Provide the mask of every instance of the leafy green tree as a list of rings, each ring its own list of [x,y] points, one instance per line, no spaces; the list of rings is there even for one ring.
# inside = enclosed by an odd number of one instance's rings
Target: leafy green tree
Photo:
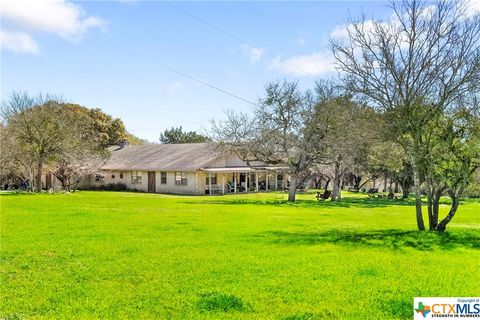
[[[89,117],[92,121],[93,130],[96,134],[100,144],[102,147],[106,147],[119,144],[122,140],[127,139],[128,133],[122,120],[118,118],[114,118],[110,115],[107,114],[98,108],[90,109],[80,105],[76,104],[65,103],[63,106],[75,113],[80,117],[85,115]]]
[[[162,133],[160,135],[159,139],[162,144],[173,144],[196,143],[201,143],[208,142],[209,138],[194,131],[184,131],[182,126],[176,128],[172,127],[171,129],[167,129]]]
[[[127,133],[126,141],[131,145],[144,145],[149,143],[147,140],[143,139],[140,138],[130,133]]]

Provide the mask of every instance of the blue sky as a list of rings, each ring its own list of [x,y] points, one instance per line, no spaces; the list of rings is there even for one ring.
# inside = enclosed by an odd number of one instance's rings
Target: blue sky
[[[211,118],[221,118],[225,109],[248,111],[252,107],[244,102],[214,90],[169,70],[168,66],[254,102],[261,96],[266,82],[284,79],[299,81],[301,88],[312,88],[316,79],[334,77],[326,46],[328,36],[345,23],[349,15],[357,16],[363,12],[368,16],[385,17],[389,15],[388,3],[381,1],[248,2],[208,2],[104,1],[68,2],[51,0],[35,2],[23,0],[5,0],[2,4],[1,92],[3,99],[13,90],[26,90],[32,93],[40,92],[61,95],[68,101],[91,107],[100,107],[106,112],[122,119],[130,132],[152,141],[158,141],[158,134],[168,127],[181,125],[186,129],[200,131],[207,127]]]

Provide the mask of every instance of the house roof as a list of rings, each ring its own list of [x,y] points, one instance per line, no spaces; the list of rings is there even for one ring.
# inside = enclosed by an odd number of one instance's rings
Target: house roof
[[[218,159],[222,155],[216,150],[213,145],[208,143],[192,143],[190,144],[180,144],[134,145],[115,150],[111,152],[111,158],[100,168],[104,170],[127,170],[176,171],[196,171],[206,166],[210,163]]]

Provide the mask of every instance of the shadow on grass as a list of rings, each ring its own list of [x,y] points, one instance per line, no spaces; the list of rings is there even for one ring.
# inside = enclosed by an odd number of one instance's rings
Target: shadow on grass
[[[231,198],[198,200],[194,201],[184,201],[183,203],[193,204],[232,205],[264,205],[271,206],[273,205],[278,206],[306,208],[326,208],[330,207],[334,208],[338,207],[345,208],[355,207],[362,208],[369,208],[393,206],[414,206],[414,199],[395,199],[397,200],[374,198],[344,198],[340,201],[333,202],[329,200],[325,201],[318,201],[312,196],[313,200],[301,199],[297,200],[293,203],[287,201],[282,199],[270,199],[266,200],[262,199],[235,199]]]
[[[291,232],[277,231],[268,232],[255,235],[255,238],[279,244],[292,245],[315,245],[325,243],[329,243],[353,246],[363,246],[377,248],[383,248],[399,250],[406,248],[413,248],[419,250],[428,250],[436,248],[447,250],[463,247],[465,248],[480,249],[480,233],[470,231],[438,233],[434,232],[404,231],[393,229],[387,230],[378,230],[362,232],[349,231],[345,230],[331,230],[324,232],[301,232],[295,233]]]

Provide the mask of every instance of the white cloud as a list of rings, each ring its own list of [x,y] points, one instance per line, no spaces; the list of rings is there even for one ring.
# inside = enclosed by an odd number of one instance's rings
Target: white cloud
[[[279,56],[273,60],[271,67],[280,71],[284,73],[299,76],[306,76],[319,75],[335,71],[333,63],[333,59],[329,53],[321,52],[311,54],[295,56],[285,59]]]
[[[176,93],[180,91],[183,87],[183,85],[179,82],[175,82],[168,84],[163,90],[165,93],[171,95]]]
[[[5,30],[1,30],[0,37],[0,46],[2,47],[18,53],[26,53],[37,54],[40,52],[37,44],[35,40],[29,35],[25,33],[19,32],[10,32]]]
[[[300,37],[297,39],[297,41],[300,45],[304,45],[306,42],[306,40],[304,38]]]
[[[40,32],[54,34],[70,41],[77,42],[81,40],[87,30],[91,28],[104,28],[105,22],[100,18],[92,16],[88,16],[80,6],[64,0],[38,0],[34,1],[28,0],[2,0],[0,4],[0,13],[1,17],[4,22],[2,27],[7,25],[9,35],[23,33],[23,41],[29,37],[30,43],[34,42],[31,34]]]
[[[480,0],[465,0],[466,2],[467,10],[467,14],[469,17],[473,17],[475,15],[480,13]]]
[[[260,48],[253,47],[249,45],[242,45],[242,49],[245,54],[248,55],[251,63],[254,64],[262,59],[264,55],[264,49]]]

